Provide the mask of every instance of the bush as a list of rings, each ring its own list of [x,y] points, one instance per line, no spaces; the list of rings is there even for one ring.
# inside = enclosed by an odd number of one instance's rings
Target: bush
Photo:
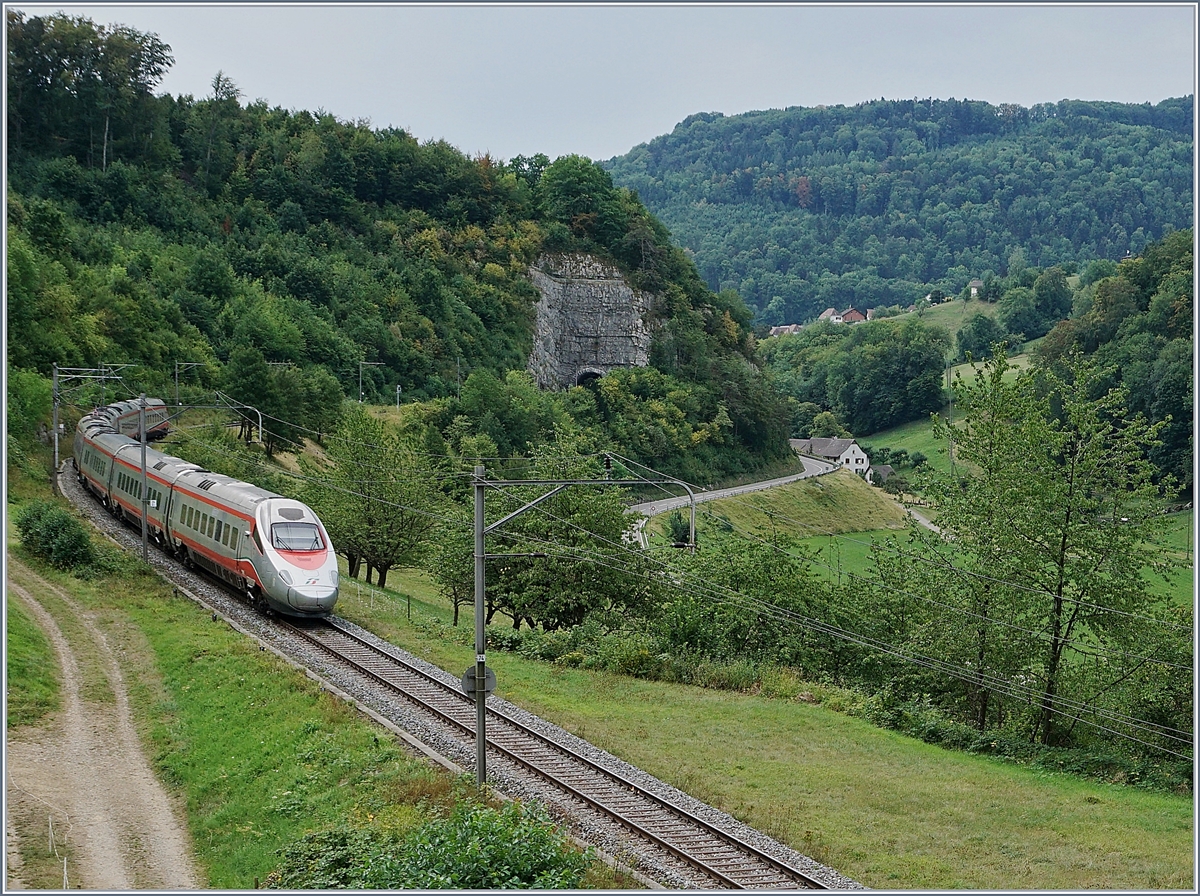
[[[416,830],[400,844],[394,855],[378,855],[372,860],[365,876],[366,887],[388,889],[558,889],[577,888],[592,857],[576,850],[567,837],[543,809],[512,802],[499,810],[459,803],[448,819],[433,821]]]
[[[16,523],[22,542],[30,552],[60,569],[72,569],[91,565],[96,558],[87,530],[81,522],[60,505],[47,501],[37,501],[28,505],[17,514]]]

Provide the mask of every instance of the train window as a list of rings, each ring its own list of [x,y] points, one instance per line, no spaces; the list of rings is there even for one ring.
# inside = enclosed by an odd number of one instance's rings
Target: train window
[[[291,551],[310,551],[321,550],[324,546],[319,529],[313,523],[298,523],[290,522],[272,524],[271,529],[272,544],[276,549]]]
[[[262,545],[257,527],[254,527],[251,531],[252,538],[258,553],[263,554],[264,550]]]
[[[213,534],[215,521],[215,517],[209,517],[207,525],[207,529],[206,533],[209,538],[213,538]]]
[[[222,542],[223,525],[222,521],[218,520],[215,526],[215,534],[214,536],[216,541]]]
[[[229,546],[236,550],[238,547],[239,530],[236,528],[229,528]]]
[[[201,535],[205,534],[208,524],[208,515],[202,513],[200,516],[200,523],[198,531]]]

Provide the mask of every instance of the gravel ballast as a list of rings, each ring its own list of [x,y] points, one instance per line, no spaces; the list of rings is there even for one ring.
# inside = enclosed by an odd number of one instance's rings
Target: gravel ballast
[[[150,566],[176,588],[248,635],[356,704],[426,747],[421,752],[436,755],[443,765],[468,770],[475,768],[475,744],[379,684],[363,682],[362,678],[330,659],[324,651],[284,631],[227,589],[205,576],[184,568],[152,545],[148,554]],[[607,818],[502,758],[489,756],[488,785],[507,798],[541,801],[568,826],[575,837],[604,851],[618,863],[633,870],[647,883],[674,889],[710,888],[713,882],[682,862],[654,849]],[[832,889],[863,889],[862,885],[819,863],[547,721],[493,695],[487,705],[730,834],[818,880]],[[59,478],[62,491],[80,512],[125,549],[139,554],[141,550],[140,533],[113,518],[76,480],[69,460]],[[382,646],[432,675],[457,687],[458,678],[340,618],[339,623],[374,645]]]

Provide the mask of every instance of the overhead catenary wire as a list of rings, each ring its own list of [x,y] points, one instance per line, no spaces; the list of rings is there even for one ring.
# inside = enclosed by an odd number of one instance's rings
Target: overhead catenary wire
[[[945,559],[941,561],[901,549],[898,545],[888,542],[873,542],[856,539],[847,534],[830,532],[779,513],[773,512],[768,513],[753,503],[736,496],[729,496],[721,499],[765,514],[772,518],[783,521],[802,529],[811,530],[814,537],[819,536],[835,537],[863,547],[888,551],[909,559],[929,564],[941,569],[963,576],[1003,586],[1014,590],[1054,599],[1059,599],[1090,609],[1139,620],[1179,631],[1191,631],[1190,626],[1158,618],[1106,606],[1067,595],[1059,595],[1045,589],[999,578],[974,570],[965,569]],[[614,454],[624,462],[634,464],[658,475],[663,475],[649,467]],[[689,483],[699,491],[702,487]]]
[[[405,505],[361,493],[332,483],[319,477],[306,476],[285,470],[280,471],[291,478],[319,485],[345,494],[378,501],[382,504],[412,513],[447,522],[447,518]],[[1006,627],[1044,640],[1049,636],[1044,632],[1028,629],[1000,619],[983,617],[967,609],[943,603],[915,592],[893,589],[899,593],[919,601],[927,602],[957,613],[983,621],[990,625]],[[1102,651],[1088,651],[1072,645],[1071,649],[1079,654],[1095,657],[1120,657],[1183,670],[1191,668],[1169,661],[1118,650]],[[775,545],[751,535],[745,537],[757,540],[786,556],[792,556]],[[853,579],[869,582],[868,578],[847,571],[841,573]],[[833,568],[809,558],[805,558],[808,562],[832,570]],[[644,469],[652,469],[640,464],[636,464]],[[461,474],[450,474],[456,476]]]
[[[1043,691],[1015,686],[1012,682],[992,676],[981,676],[978,672],[964,673],[956,666],[943,661],[897,650],[894,646],[855,632],[803,617],[793,612],[731,590],[746,608],[784,614],[789,618],[800,620],[822,632],[881,650],[899,658],[907,659],[934,670],[941,671],[971,683],[987,682],[990,690],[1033,701],[1044,697]],[[1064,698],[1056,698],[1060,705],[1103,717],[1113,722],[1170,738],[1164,731],[1172,731],[1184,736],[1185,742],[1190,743],[1190,733],[1148,722]],[[713,595],[711,583],[697,581],[696,587]],[[610,543],[621,550],[628,550],[627,546]],[[535,509],[548,516],[549,511],[544,508]],[[567,520],[558,520],[569,526],[576,525]],[[1061,713],[1072,718],[1078,718],[1067,711]],[[671,571],[677,575],[680,571],[672,567]],[[1078,719],[1086,724],[1093,724],[1082,719]],[[607,542],[602,536],[596,536]]]
[[[796,614],[790,611],[728,589],[716,590],[709,583],[695,582],[696,589],[715,598],[724,596],[743,608],[774,615],[779,618],[895,657],[976,684],[986,682],[991,690],[1012,698],[1034,701],[1042,697],[1042,692],[1017,686],[1007,680],[983,677],[978,673],[964,672],[953,665],[937,659],[903,651],[888,643]],[[1124,737],[1158,749],[1165,749],[1132,736],[1089,721],[1066,711],[1068,707],[1079,713],[1088,713],[1131,728],[1170,738],[1161,726],[1106,711],[1093,705],[1079,703],[1072,706],[1072,701],[1056,697],[1057,703],[1065,709],[1052,708],[1054,711],[1120,737]],[[469,526],[467,519],[442,516],[331,485],[315,477],[307,477],[284,470],[278,471],[289,477],[317,483],[354,495],[429,517],[454,526]],[[563,554],[560,545],[545,541],[546,545],[561,549],[557,555],[561,559],[585,559],[633,574],[638,572],[614,565],[606,555],[598,557],[580,557],[579,552]],[[593,538],[599,538],[622,551],[633,551],[626,545],[618,544],[567,521],[557,521],[574,527]],[[540,541],[527,535],[508,533],[497,533],[509,538],[522,537],[527,540]],[[614,455],[618,459],[658,473],[645,465]],[[681,574],[677,568],[669,567],[674,574]],[[690,574],[682,574],[681,579],[691,578]],[[1166,750],[1174,755],[1183,755]],[[646,556],[639,551],[638,556]]]

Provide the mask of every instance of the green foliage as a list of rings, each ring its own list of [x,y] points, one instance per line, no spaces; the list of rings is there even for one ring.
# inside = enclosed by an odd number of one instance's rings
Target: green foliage
[[[435,483],[429,463],[413,446],[413,438],[397,435],[357,403],[349,404],[336,433],[330,436],[325,465],[311,470],[312,476],[306,498],[327,527],[335,547],[350,560],[352,577],[357,575],[360,559],[379,572],[379,586],[384,587],[390,568],[417,566],[425,550],[445,499]]]
[[[68,570],[90,566],[96,558],[87,530],[82,522],[61,505],[50,501],[35,501],[22,508],[14,519],[23,544],[31,553],[58,568]]]
[[[760,357],[774,377],[777,387],[801,404],[813,404],[835,414],[833,421],[815,414],[806,429],[814,436],[839,435],[831,430],[843,421],[854,435],[864,435],[922,417],[942,407],[943,358],[949,346],[948,336],[942,328],[930,326],[913,317],[898,321],[869,322],[852,325],[824,323],[805,328],[801,333],[767,340],[760,347]]]
[[[334,829],[307,833],[299,840],[280,849],[280,866],[268,877],[267,888],[300,889],[363,889],[364,879],[373,858],[394,848],[398,839],[394,834],[373,828],[357,828],[339,827]]]
[[[981,313],[977,313],[970,318],[964,327],[957,332],[955,340],[958,350],[957,359],[961,362],[971,358],[975,360],[984,360],[990,357],[994,346],[1005,341],[1007,333],[1005,326],[996,321],[992,316]]]
[[[33,371],[10,368],[7,372],[7,392],[6,419],[8,436],[26,439],[34,435],[40,425],[49,425],[52,409],[52,383]]]
[[[590,616],[637,612],[654,603],[659,587],[647,558],[629,554],[622,539],[628,525],[624,488],[576,486],[566,489],[500,528],[491,538],[507,553],[545,555],[512,557],[488,563],[488,620],[497,609],[512,618],[516,627],[523,623],[549,630],[578,625]],[[604,479],[593,446],[584,439],[561,435],[558,440],[535,451],[531,478]],[[489,519],[497,519],[544,495],[547,487],[506,488],[500,500],[490,501]]]
[[[340,828],[306,834],[302,839],[280,850],[281,866],[270,878],[269,887],[292,889],[420,889],[424,890],[553,889],[577,888],[592,858],[578,851],[542,808],[515,802],[498,809],[459,802],[448,818],[431,820],[402,838],[373,829]]]
[[[1121,261],[1113,276],[1107,276],[1080,291],[1088,296],[1082,313],[1055,326],[1038,349],[1038,358],[1060,371],[1073,353],[1088,355],[1105,373],[1094,382],[1095,395],[1119,385],[1127,390],[1129,412],[1142,414],[1151,422],[1161,424],[1161,443],[1148,448],[1161,477],[1171,475],[1182,494],[1193,488],[1193,453],[1192,424],[1194,384],[1191,366],[1193,353],[1193,232],[1179,231],[1147,247],[1142,256]],[[1113,270],[1108,267],[1094,276]]]
[[[261,411],[268,454],[333,431],[342,395],[388,404],[399,385],[407,401],[442,399],[436,422],[441,437],[464,456],[523,456],[560,426],[613,430],[614,423],[584,391],[568,397],[539,397],[523,372],[532,347],[536,291],[526,273],[544,249],[593,252],[617,263],[635,287],[660,294],[653,362],[671,381],[664,387],[687,422],[677,439],[615,442],[637,458],[704,481],[761,466],[787,454],[779,401],[754,365],[751,314],[735,293],[710,291],[660,222],[601,167],[584,157],[470,158],[442,141],[422,143],[400,129],[375,130],[326,115],[242,103],[237,85],[219,71],[206,98],[150,96],[149,88],[172,61],[158,38],[69,17],[30,18],[9,14],[10,66],[9,363],[47,376],[52,364],[83,366],[136,362],[148,393],[170,392],[176,361],[186,363],[184,382],[196,400],[218,388]],[[115,78],[87,68],[99,55],[140,46],[137,65]],[[137,102],[121,100],[128,82]]]
[[[934,499],[943,536],[914,529],[908,547],[876,550],[877,588],[873,626],[879,637],[970,672],[956,680],[926,673],[918,666],[900,663],[885,677],[898,694],[934,693],[980,731],[1006,726],[1046,745],[1086,744],[1098,737],[1082,719],[1111,729],[1116,718],[1170,717],[1167,727],[1188,730],[1192,717],[1176,694],[1189,685],[1171,665],[1191,650],[1186,631],[1164,600],[1146,592],[1140,570],[1161,568],[1166,561],[1153,549],[1162,521],[1146,450],[1154,445],[1160,428],[1128,414],[1122,389],[1095,394],[1096,371],[1075,361],[1066,380],[1047,372],[1024,371],[1014,380],[1006,377],[1007,361],[1001,355],[976,372],[974,382],[956,384],[955,409],[963,416],[952,426],[938,421],[937,437],[952,436],[959,467],[956,476],[936,476],[925,488]],[[1160,689],[1164,698],[1152,712],[1148,704],[1133,711],[1147,689]],[[1138,730],[1133,737],[1172,747],[1171,740]]]
[[[957,296],[971,279],[1012,272],[1009,262],[1020,248],[1020,261],[1038,267],[1120,258],[1192,222],[1192,98],[1184,97],[1143,105],[1068,101],[1025,107],[953,100],[881,100],[855,105],[690,116],[666,134],[605,163],[616,184],[632,189],[694,255],[701,274],[712,289],[737,289],[763,324],[805,323],[828,307],[908,306],[933,288]]]
[[[371,873],[370,881],[380,888],[451,889],[566,889],[577,887],[589,861],[587,854],[578,852],[542,808],[515,802],[498,809],[458,805],[448,820],[432,823],[414,833],[394,863],[383,863]]]

